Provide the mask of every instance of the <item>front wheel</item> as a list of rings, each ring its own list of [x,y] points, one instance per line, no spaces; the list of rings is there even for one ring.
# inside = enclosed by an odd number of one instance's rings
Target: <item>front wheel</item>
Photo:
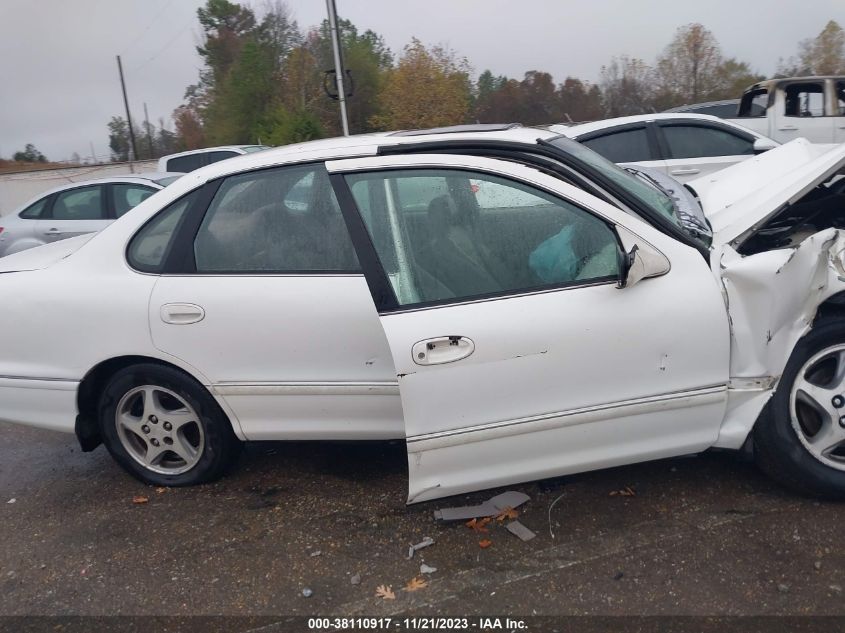
[[[754,430],[755,460],[767,474],[790,487],[807,494],[845,500],[845,323],[833,321],[821,322],[797,344],[787,364],[766,413],[757,423]]]
[[[127,367],[114,375],[101,396],[99,410],[99,424],[106,447],[118,463],[132,475],[144,482],[155,485],[178,486],[192,485],[214,480],[222,474],[236,455],[239,444],[224,413],[203,386],[173,368],[150,364]]]

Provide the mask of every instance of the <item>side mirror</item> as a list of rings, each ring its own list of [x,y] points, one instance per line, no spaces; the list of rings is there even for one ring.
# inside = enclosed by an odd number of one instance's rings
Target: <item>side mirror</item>
[[[778,145],[775,141],[765,138],[759,138],[754,141],[753,148],[754,154],[759,154],[776,148]]]
[[[660,276],[669,272],[671,265],[666,256],[649,243],[635,235],[625,228],[617,225],[616,229],[623,249],[620,259],[620,276],[617,288],[626,288],[634,285],[643,279]]]

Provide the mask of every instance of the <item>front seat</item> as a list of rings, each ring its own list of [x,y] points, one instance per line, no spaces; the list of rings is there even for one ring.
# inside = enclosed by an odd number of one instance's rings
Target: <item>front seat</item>
[[[503,283],[507,277],[501,266],[478,241],[472,228],[472,218],[467,214],[462,214],[451,195],[440,195],[428,204],[427,215],[431,239],[416,253],[419,266],[449,289],[453,296],[470,296],[498,292],[509,287]]]

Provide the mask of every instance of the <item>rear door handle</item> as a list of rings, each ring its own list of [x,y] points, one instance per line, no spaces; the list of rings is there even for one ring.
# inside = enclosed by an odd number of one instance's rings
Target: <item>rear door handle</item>
[[[64,234],[62,233],[64,232],[56,228],[52,228],[48,230],[43,233],[48,236],[56,236]]]
[[[680,169],[672,170],[670,175],[691,175],[700,173],[700,169],[692,168],[682,168]]]
[[[412,346],[412,354],[414,362],[420,366],[450,363],[466,358],[474,352],[475,346],[474,342],[468,337],[453,335],[428,339],[418,342]]]
[[[777,128],[781,131],[795,131],[799,130],[797,126],[784,126]]]
[[[166,323],[180,325],[197,323],[205,318],[205,310],[199,305],[188,303],[168,303],[161,307],[160,314],[162,321]]]

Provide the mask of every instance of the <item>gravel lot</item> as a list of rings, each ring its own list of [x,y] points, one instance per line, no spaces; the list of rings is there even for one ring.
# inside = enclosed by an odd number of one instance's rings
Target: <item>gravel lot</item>
[[[538,536],[524,543],[495,524],[479,534],[461,524],[436,524],[431,517],[436,507],[484,501],[492,492],[405,507],[406,458],[401,444],[357,444],[273,443],[248,445],[234,472],[215,484],[189,489],[155,489],[140,484],[119,470],[102,447],[92,454],[80,454],[72,436],[0,424],[0,521],[4,542],[0,552],[0,615],[235,615],[239,616],[428,614],[595,615],[845,615],[845,551],[839,537],[845,530],[844,506],[802,498],[780,488],[733,454],[713,453],[513,486],[531,496],[519,519]],[[403,589],[424,563],[437,569],[417,592]],[[406,561],[408,545],[429,536],[437,543]],[[378,585],[393,587],[395,601],[374,597]],[[635,495],[610,494],[629,487]],[[481,539],[493,541],[487,549],[478,546]]]

